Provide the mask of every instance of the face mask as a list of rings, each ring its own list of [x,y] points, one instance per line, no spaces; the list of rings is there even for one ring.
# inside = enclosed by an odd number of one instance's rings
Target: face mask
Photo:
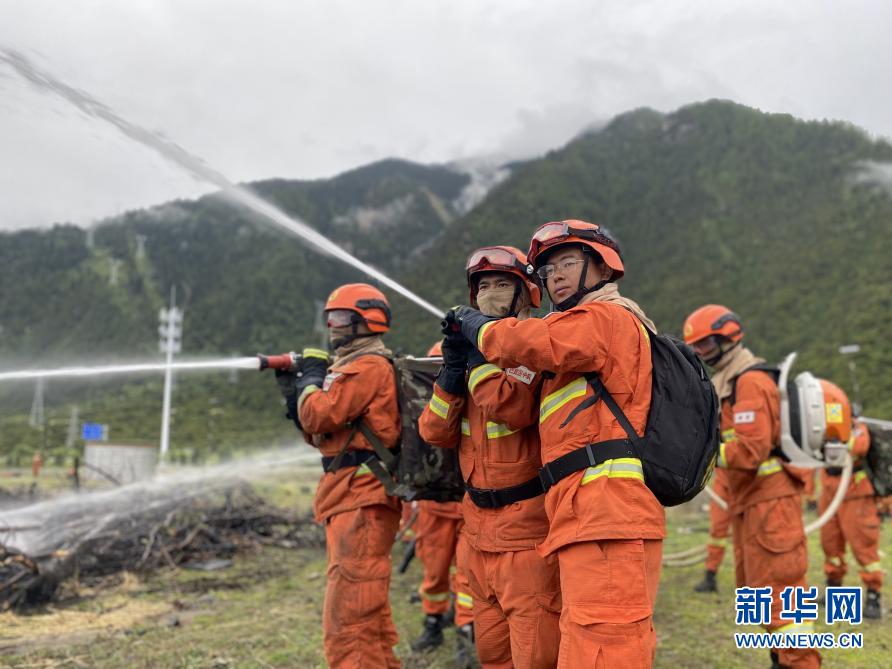
[[[515,295],[515,287],[507,287],[505,288],[495,288],[482,292],[478,292],[477,301],[480,310],[484,315],[494,317],[501,318],[509,315]]]

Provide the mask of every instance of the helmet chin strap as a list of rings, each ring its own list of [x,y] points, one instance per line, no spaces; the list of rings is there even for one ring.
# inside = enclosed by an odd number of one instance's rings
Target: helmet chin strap
[[[351,322],[351,334],[347,335],[335,340],[329,340],[329,348],[330,352],[334,352],[338,349],[351,343],[356,339],[366,337],[375,336],[375,333],[358,333],[358,327],[361,320],[359,317],[354,317]]]
[[[580,276],[577,289],[573,294],[560,302],[556,303],[552,300],[555,309],[562,312],[577,306],[581,299],[588,294],[599,290],[611,280],[603,279],[590,288],[585,288],[585,285],[589,264],[588,260],[593,256],[588,252],[583,250],[584,257],[586,261]]]
[[[731,346],[725,348],[721,342],[717,347],[717,351],[714,355],[707,359],[703,359],[704,363],[713,368],[718,364],[737,347],[741,345],[740,341],[736,342],[732,342]]]

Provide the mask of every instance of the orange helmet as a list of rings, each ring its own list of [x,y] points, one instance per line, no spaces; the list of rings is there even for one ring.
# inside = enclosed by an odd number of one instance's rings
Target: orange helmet
[[[683,333],[684,341],[689,345],[711,336],[719,336],[724,337],[732,342],[736,343],[742,340],[744,333],[740,319],[733,311],[721,305],[710,304],[699,308],[688,316],[683,327]]]
[[[391,321],[391,314],[388,302],[384,294],[373,286],[363,283],[356,283],[343,285],[333,291],[329,296],[324,309],[329,316],[329,326],[341,326],[342,324],[332,322],[332,312],[346,310],[358,315],[366,324],[372,333],[384,333],[389,330]]]
[[[436,341],[430,348],[427,353],[427,357],[442,357],[442,341]]]
[[[597,253],[613,271],[612,281],[618,279],[624,275],[624,267],[620,247],[604,228],[596,224],[571,219],[557,222],[550,222],[539,226],[533,234],[527,258],[528,262],[537,268],[543,263],[540,255],[560,245],[575,244],[587,247]]]
[[[541,289],[531,266],[521,250],[511,246],[487,246],[475,250],[468,258],[466,265],[466,273],[469,290],[470,304],[476,308],[477,283],[473,277],[479,273],[493,271],[510,273],[518,277],[526,287],[529,293],[532,307],[539,307],[541,303]]]
[[[825,433],[825,441],[847,443],[852,435],[852,414],[851,407],[848,397],[842,389],[830,381],[819,379],[823,391],[824,399],[826,424]]]

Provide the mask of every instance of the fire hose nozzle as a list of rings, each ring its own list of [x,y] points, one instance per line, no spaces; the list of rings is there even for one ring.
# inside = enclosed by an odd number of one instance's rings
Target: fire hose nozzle
[[[297,371],[300,365],[301,356],[293,351],[292,352],[275,355],[270,355],[258,354],[259,364],[259,372],[268,369],[272,369],[293,372]]]

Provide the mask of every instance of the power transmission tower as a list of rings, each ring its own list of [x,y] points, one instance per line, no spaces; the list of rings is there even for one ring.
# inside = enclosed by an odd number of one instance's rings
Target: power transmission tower
[[[38,429],[42,428],[45,424],[44,397],[45,385],[45,379],[41,377],[37,379],[29,420],[29,425],[33,428]]]
[[[171,408],[171,391],[173,372],[172,368],[173,356],[181,352],[181,343],[183,316],[183,311],[176,308],[176,293],[175,286],[172,286],[170,296],[170,305],[168,309],[162,308],[159,312],[160,324],[158,330],[160,336],[159,345],[160,351],[166,355],[166,363],[163,396],[160,450],[161,459],[165,457],[169,449],[170,416]]]
[[[77,405],[72,405],[70,413],[69,422],[67,430],[66,440],[65,444],[66,448],[73,448],[78,437],[79,432],[78,428],[79,418],[79,409]]]
[[[116,286],[118,283],[119,269],[123,261],[118,259],[112,258],[108,258],[109,266],[109,284],[112,286]]]

